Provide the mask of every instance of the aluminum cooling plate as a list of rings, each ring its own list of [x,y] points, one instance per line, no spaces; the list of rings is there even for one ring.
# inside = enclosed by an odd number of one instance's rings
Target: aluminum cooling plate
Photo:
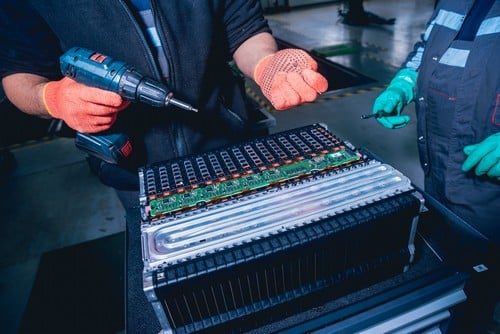
[[[372,160],[367,163],[332,173],[306,179],[291,185],[280,187],[174,217],[166,218],[158,224],[142,228],[143,257],[146,270],[153,270],[159,265],[170,264],[236,245],[308,223],[378,201],[413,189],[409,179],[391,166]]]

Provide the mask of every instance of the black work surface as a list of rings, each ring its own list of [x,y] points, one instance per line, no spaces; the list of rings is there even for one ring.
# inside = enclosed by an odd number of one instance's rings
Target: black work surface
[[[369,298],[394,289],[417,280],[425,281],[428,276],[431,283],[433,276],[439,275],[440,271],[447,270],[445,265],[432,251],[421,238],[417,238],[417,258],[407,271],[396,276],[342,297],[310,310],[284,319],[277,319],[271,324],[265,325],[255,329],[255,333],[271,333],[315,318],[329,312],[342,309],[350,305],[360,303]],[[126,298],[127,306],[126,322],[127,333],[156,333],[161,329],[151,306],[142,291],[142,268],[143,270],[140,235],[140,221],[139,210],[131,210],[127,215],[127,257],[126,261],[127,271],[127,294]]]
[[[48,252],[42,256],[38,271],[20,328],[19,333],[116,333],[124,329],[124,292],[123,288],[124,276],[123,268],[124,260],[124,232]]]

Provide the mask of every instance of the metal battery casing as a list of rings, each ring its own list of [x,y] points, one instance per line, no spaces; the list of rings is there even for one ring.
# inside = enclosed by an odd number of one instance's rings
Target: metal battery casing
[[[144,290],[153,307],[164,330],[181,333],[216,328],[222,324],[264,313],[296,300],[300,304],[305,297],[331,290],[357,277],[378,277],[380,271],[394,274],[405,269],[414,256],[413,242],[420,209],[422,204],[409,179],[392,167],[375,159],[364,156],[353,163],[299,177],[238,196],[232,196],[210,205],[151,218],[147,216],[149,203],[162,195],[160,189],[166,189],[160,182],[150,180],[152,175],[166,175],[166,170],[171,169],[170,180],[179,175],[178,166],[186,166],[185,160],[196,161],[199,157],[147,168],[141,171],[141,206],[143,213],[141,236],[144,265]],[[316,126],[296,130],[304,141],[320,132],[321,146],[312,140],[320,152],[343,145],[334,136],[324,132],[324,128]],[[351,252],[344,264],[336,262],[328,272],[319,267],[306,267],[317,259],[321,267],[328,263],[328,253]],[[305,159],[313,159],[317,156],[316,147],[306,149]],[[358,249],[357,239],[371,244],[364,251]],[[286,262],[288,254],[294,254],[299,260]],[[328,247],[331,242],[341,244],[350,239],[347,245]],[[251,143],[253,148],[261,147],[259,141]],[[373,247],[383,249],[386,253],[374,251]],[[303,256],[302,248],[312,253]],[[272,142],[278,142],[279,136],[271,138]],[[267,290],[267,297],[263,296],[261,289]],[[389,229],[393,232],[389,235],[383,229]],[[151,197],[151,183],[155,186]]]

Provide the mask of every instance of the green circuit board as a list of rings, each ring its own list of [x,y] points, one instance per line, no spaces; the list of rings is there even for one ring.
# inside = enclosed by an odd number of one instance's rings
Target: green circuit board
[[[167,196],[151,200],[149,204],[149,213],[150,217],[154,217],[214,202],[219,200],[265,188],[271,185],[285,182],[328,170],[334,169],[340,166],[355,162],[361,159],[359,155],[352,151],[344,149],[334,152],[315,156],[310,158],[283,164],[277,167],[269,168],[256,173],[249,174],[219,182],[214,182],[205,186],[187,190],[180,191]]]

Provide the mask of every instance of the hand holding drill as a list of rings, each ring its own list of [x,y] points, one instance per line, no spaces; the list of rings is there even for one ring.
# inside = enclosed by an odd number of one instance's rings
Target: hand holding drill
[[[43,89],[43,101],[48,112],[52,117],[64,120],[70,127],[77,131],[84,133],[95,133],[107,130],[111,127],[117,118],[118,112],[126,108],[130,103],[116,93],[84,85],[77,82],[72,79],[66,77],[58,81],[51,81],[46,84]]]

